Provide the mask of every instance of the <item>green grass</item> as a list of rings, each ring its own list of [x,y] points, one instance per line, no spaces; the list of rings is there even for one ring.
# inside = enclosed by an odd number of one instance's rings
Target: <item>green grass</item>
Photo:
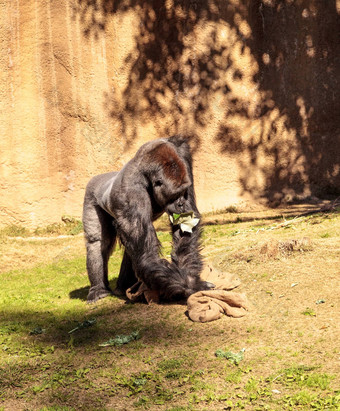
[[[100,410],[147,409],[173,410],[222,409],[281,410],[340,410],[339,376],[333,371],[338,354],[338,340],[332,332],[332,327],[322,328],[333,314],[332,295],[319,290],[320,285],[315,286],[310,297],[304,294],[309,277],[302,271],[303,261],[316,267],[327,252],[327,258],[337,258],[337,246],[333,241],[339,237],[339,215],[333,214],[327,218],[315,216],[314,220],[309,217],[290,228],[263,231],[259,239],[268,241],[308,235],[316,242],[316,249],[262,262],[256,254],[252,260],[234,258],[234,254],[240,250],[255,250],[259,238],[258,227],[267,227],[275,222],[265,220],[218,225],[207,225],[204,229],[204,244],[209,255],[218,266],[240,274],[244,285],[242,292],[247,292],[255,305],[254,313],[242,319],[223,318],[213,323],[202,324],[190,322],[185,314],[186,308],[180,305],[157,305],[129,304],[115,297],[107,298],[94,305],[86,304],[88,285],[85,263],[85,252],[18,270],[1,273],[0,309],[0,409],[60,410]],[[119,335],[128,335],[138,329],[141,338],[120,346],[101,347],[100,344]],[[244,358],[237,364],[215,356],[216,351],[226,347],[236,354],[245,346]],[[122,252],[117,249],[110,261],[110,280],[113,287],[119,270]],[[159,237],[164,247],[164,255],[169,256],[171,248],[171,236],[166,232],[158,232]],[[81,322],[95,318],[91,326],[69,333]],[[36,233],[58,235],[62,232],[50,227]],[[321,297],[325,297],[325,303],[307,309]],[[6,236],[22,232],[11,227]],[[330,233],[330,237],[320,236],[325,232]],[[305,272],[311,273],[308,265]]]
[[[40,236],[63,235],[76,235],[82,232],[83,228],[81,221],[75,218],[67,216],[62,216],[62,223],[56,223],[50,224],[45,227],[39,227],[34,230],[30,230],[25,227],[18,225],[10,225],[1,229],[0,232],[0,240],[7,236],[10,237],[19,237]]]
[[[0,238],[3,238],[7,236],[10,237],[16,237],[18,236],[27,237],[32,233],[27,228],[17,225],[10,225],[5,227],[0,230]]]

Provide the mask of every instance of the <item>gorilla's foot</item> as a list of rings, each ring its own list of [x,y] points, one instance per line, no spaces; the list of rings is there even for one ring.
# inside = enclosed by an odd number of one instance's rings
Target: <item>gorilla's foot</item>
[[[113,294],[111,289],[107,287],[102,287],[98,288],[98,286],[96,286],[90,288],[87,298],[87,303],[94,303],[100,299],[101,299]]]

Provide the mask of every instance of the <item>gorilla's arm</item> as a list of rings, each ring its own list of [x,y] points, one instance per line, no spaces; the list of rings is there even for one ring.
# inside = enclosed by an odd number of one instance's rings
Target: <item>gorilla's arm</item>
[[[203,267],[203,263],[201,253],[201,222],[193,228],[193,233],[182,233],[179,225],[172,226],[173,246],[173,250],[171,256],[173,263],[175,264],[188,275],[193,277],[200,281],[200,274]],[[175,145],[177,151],[185,162],[187,166],[189,177],[192,183],[185,193],[172,204],[167,209],[168,214],[179,213],[184,213],[193,211],[196,217],[201,219],[201,216],[197,208],[195,195],[193,174],[192,169],[192,159],[189,146],[186,140],[178,136],[171,136],[168,141]]]
[[[203,259],[201,255],[201,227],[200,222],[192,229],[192,233],[182,232],[179,225],[172,225],[171,230],[172,228],[173,247],[171,256],[172,262],[178,266],[181,271],[199,281],[201,272],[203,267]],[[190,201],[187,201],[188,207],[185,207],[183,212],[194,211],[195,217],[200,218],[199,212],[195,210],[194,204],[190,205]]]
[[[114,295],[119,296],[126,296],[126,290],[134,285],[138,280],[136,276],[133,268],[131,259],[125,249],[124,251],[123,257],[117,282],[115,290],[113,292]]]
[[[152,221],[152,211],[150,199],[146,191],[140,188],[138,190],[128,191],[126,196],[121,204],[126,204],[127,207],[117,211],[117,204],[116,207],[116,228],[120,239],[125,247],[125,252],[128,256],[131,262],[133,270],[139,280],[143,281],[151,290],[158,290],[164,299],[169,300],[186,298],[195,291],[192,287],[195,285],[191,278],[183,274],[177,266],[160,257],[160,245]]]

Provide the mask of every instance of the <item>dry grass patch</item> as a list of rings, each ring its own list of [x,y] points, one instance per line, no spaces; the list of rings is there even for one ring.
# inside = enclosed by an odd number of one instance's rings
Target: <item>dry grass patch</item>
[[[298,239],[291,239],[283,241],[280,241],[276,239],[266,241],[257,245],[254,245],[242,251],[242,250],[234,254],[233,258],[246,261],[256,260],[261,261],[269,259],[274,259],[287,258],[294,253],[299,252],[301,253],[313,250],[313,244],[310,238],[305,238]]]

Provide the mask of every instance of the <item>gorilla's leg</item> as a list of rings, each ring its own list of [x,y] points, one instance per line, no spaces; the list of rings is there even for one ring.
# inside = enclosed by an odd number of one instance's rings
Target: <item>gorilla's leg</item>
[[[114,246],[116,238],[116,231],[112,223],[112,217],[98,206],[87,205],[84,209],[83,218],[83,222],[86,241],[87,258],[86,262],[88,274],[91,286],[87,298],[88,302],[94,302],[101,298],[103,298],[112,293],[112,292],[109,286],[108,275],[108,261]]]
[[[124,251],[123,259],[122,262],[116,288],[113,293],[118,296],[125,296],[125,294],[126,290],[136,283],[138,280],[135,274],[132,266],[132,262],[126,251]]]

